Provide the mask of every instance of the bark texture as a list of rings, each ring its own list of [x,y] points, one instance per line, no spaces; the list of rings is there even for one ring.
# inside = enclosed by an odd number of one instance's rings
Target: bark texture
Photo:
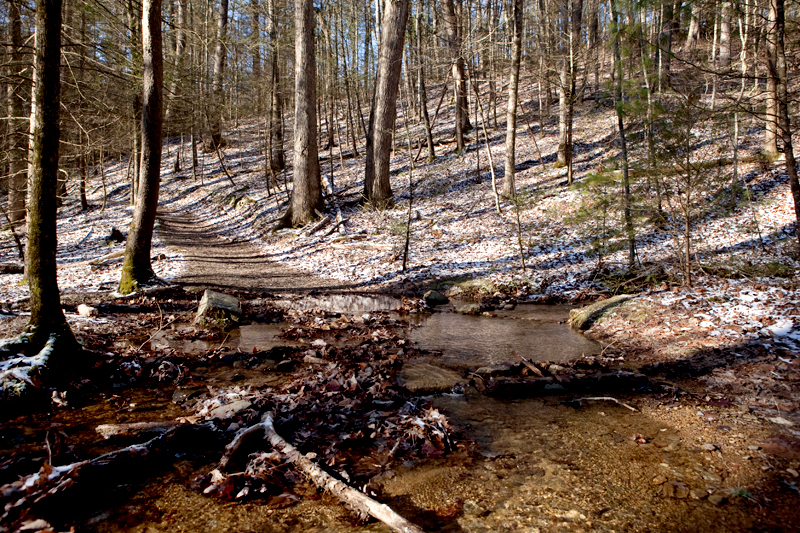
[[[316,90],[316,79],[314,6],[312,0],[295,0],[295,116],[294,139],[294,184],[291,201],[291,226],[305,225],[315,217],[315,211],[323,209],[317,139]]]
[[[120,294],[127,294],[154,280],[150,256],[159,193],[162,150],[161,142],[163,115],[162,103],[163,67],[161,28],[161,0],[143,0],[142,34],[143,54],[143,83],[141,159],[139,182],[134,213],[126,245],[124,262],[119,288]]]
[[[34,351],[38,351],[54,336],[58,342],[77,349],[78,345],[66,321],[61,306],[57,278],[56,256],[57,244],[56,215],[57,211],[56,200],[60,132],[59,123],[60,93],[60,52],[62,17],[62,0],[36,0],[36,23],[28,173],[29,177],[29,196],[28,239],[25,270],[30,289],[30,307],[31,315],[27,330],[32,334],[31,345]]]
[[[26,132],[27,121],[24,102],[25,98],[23,69],[25,69],[21,21],[20,4],[19,0],[9,0],[8,7],[10,42],[7,48],[10,61],[10,81],[8,93],[9,140],[8,155],[9,176],[8,183],[8,214],[11,222],[17,222],[25,219],[25,200],[27,184],[26,161],[28,140]]]
[[[523,25],[523,0],[514,0],[513,9],[513,18],[514,30],[512,48],[512,62],[509,82],[507,116],[506,147],[505,170],[502,189],[502,194],[507,197],[512,197],[515,193],[515,152],[517,117],[517,107],[521,53],[521,40]]]
[[[402,66],[402,59],[409,8],[409,0],[387,0],[384,5],[382,25],[382,36],[380,45],[378,69],[370,132],[372,136],[372,142],[367,144],[364,197],[375,206],[384,206],[392,202],[392,194],[389,177],[392,142],[397,112],[396,103]]]
[[[225,43],[228,21],[228,0],[220,0],[218,14],[217,25],[216,44],[214,58],[212,80],[212,99],[209,111],[209,143],[212,150],[220,146],[222,142],[222,110],[224,106],[223,79],[227,52]]]

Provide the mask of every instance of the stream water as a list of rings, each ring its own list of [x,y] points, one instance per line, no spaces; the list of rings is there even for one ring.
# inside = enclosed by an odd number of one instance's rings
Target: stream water
[[[723,483],[703,451],[692,444],[696,439],[682,427],[611,404],[591,403],[580,409],[561,405],[558,399],[497,400],[474,393],[466,396],[445,395],[434,398],[434,404],[478,446],[478,457],[453,456],[421,464],[400,464],[384,482],[382,500],[429,531],[619,531],[686,530],[725,531],[749,527],[749,511],[717,508],[706,500],[665,498],[651,480],[663,474],[674,480],[676,489],[704,491]],[[389,532],[382,524],[357,525],[341,504],[330,496],[311,494],[286,509],[273,509],[254,502],[234,503],[208,498],[192,487],[199,465],[177,458],[172,470],[133,491],[123,491],[114,506],[100,508],[84,521],[81,531],[190,532]],[[419,363],[423,372],[460,370],[517,361],[514,352],[537,361],[569,361],[600,350],[600,346],[571,331],[566,324],[568,306],[517,305],[516,309],[497,312],[497,316],[467,316],[453,312],[451,306],[432,314],[409,315],[414,326],[406,331],[407,338],[421,348],[442,352]],[[97,406],[76,414],[61,410],[51,421],[32,419],[12,421],[0,432],[4,453],[26,442],[33,446],[51,445],[59,430],[73,431],[72,415],[91,441],[92,414],[122,421],[150,421],[177,416],[169,394],[162,392],[149,402],[129,392],[120,392],[121,398],[107,397]],[[210,341],[182,339],[175,331],[162,332],[150,341],[150,348],[170,348],[187,353],[200,353],[223,345],[246,352],[294,343],[278,338],[282,324],[248,324],[232,330],[226,339]],[[287,301],[281,304],[295,308],[322,308],[333,312],[357,314],[394,310],[400,302],[389,297],[339,296]],[[207,367],[196,376],[220,387],[233,382],[233,373],[242,376],[237,383],[268,384],[246,369]],[[32,437],[26,424],[41,426],[40,435]],[[32,461],[20,466],[20,474],[39,464]],[[631,435],[644,435],[648,444],[637,444]],[[16,435],[6,430],[18,426]]]

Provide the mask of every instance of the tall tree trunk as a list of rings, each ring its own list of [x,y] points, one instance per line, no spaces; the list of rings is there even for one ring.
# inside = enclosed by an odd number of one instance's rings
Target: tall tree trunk
[[[315,217],[315,211],[323,209],[317,139],[316,94],[316,69],[314,33],[315,29],[313,0],[295,0],[295,114],[294,137],[294,184],[291,200],[291,226],[305,225]]]
[[[785,0],[770,0],[770,12],[775,14],[770,17],[770,22],[774,22],[774,28],[770,26],[770,32],[774,40],[775,54],[776,60],[774,64],[775,68],[769,70],[769,78],[776,78],[779,126],[779,130],[783,144],[786,163],[786,168],[789,179],[796,217],[795,234],[800,250],[800,184],[798,177],[796,162],[793,147],[791,125],[789,113],[789,103],[787,69],[785,47]]]
[[[261,108],[261,93],[260,89],[261,85],[261,54],[260,23],[260,10],[258,0],[251,0],[250,19],[250,29],[252,65],[252,77],[255,93],[255,103],[256,114]]]
[[[276,0],[268,0],[267,27],[269,42],[271,77],[270,120],[270,144],[271,148],[270,159],[270,169],[275,172],[281,172],[285,167],[285,159],[283,145],[283,125],[282,121],[283,107],[282,94],[280,88],[280,74],[278,32]]]
[[[731,29],[732,3],[729,1],[723,1],[720,7],[720,24],[719,47],[719,56],[718,67],[723,70],[729,69],[731,62]]]
[[[614,55],[614,61],[617,72],[615,83],[615,104],[618,130],[620,137],[623,181],[622,180],[623,206],[625,230],[628,242],[628,268],[633,267],[635,260],[635,236],[632,217],[627,141],[622,109],[622,95],[623,67],[620,49],[619,22],[616,0],[611,0],[613,41]]]
[[[445,0],[443,6],[445,23],[447,27],[447,41],[451,54],[454,85],[455,115],[455,130],[458,154],[462,153],[465,149],[464,135],[471,127],[467,99],[465,64],[462,52],[462,40],[459,17],[460,9],[457,10],[453,0]]]
[[[692,58],[694,56],[699,38],[699,6],[697,2],[691,2],[691,6],[690,21],[684,46],[684,51],[688,53]]]
[[[219,0],[219,5],[217,23],[216,42],[212,78],[212,97],[209,112],[209,148],[214,149],[222,145],[222,113],[224,106],[223,82],[224,78],[225,60],[227,55],[226,44],[226,38],[228,19],[228,0]]]
[[[173,75],[167,95],[167,100],[165,112],[165,122],[169,123],[173,114],[173,110],[179,91],[179,85],[182,80],[184,60],[187,38],[186,0],[176,0],[177,6],[177,12],[174,32],[176,33],[174,54]]]
[[[767,80],[765,127],[765,135],[763,152],[770,160],[778,159],[778,148],[777,144],[778,132],[778,109],[779,105],[778,92],[778,78],[777,74],[778,50],[777,44],[778,40],[777,5],[775,1],[770,0],[769,3],[766,33],[766,59],[768,75]]]
[[[28,240],[25,258],[25,269],[30,291],[30,320],[26,330],[32,335],[31,346],[36,352],[52,339],[69,348],[80,349],[67,323],[61,307],[57,278],[56,252],[57,248],[56,205],[56,194],[59,158],[60,62],[61,52],[62,0],[36,0],[36,10],[32,103],[30,125],[29,164]]]
[[[135,291],[155,278],[150,259],[153,233],[158,203],[162,149],[162,129],[163,115],[162,102],[163,66],[161,24],[161,0],[143,0],[142,9],[143,90],[142,113],[142,148],[140,174],[136,205],[126,245],[125,254],[119,288],[120,294],[127,294]]]
[[[566,166],[568,175],[568,184],[572,183],[573,178],[572,169],[572,141],[574,106],[577,77],[577,54],[580,47],[581,37],[582,16],[583,0],[573,0],[569,5],[566,1],[562,5],[562,18],[563,34],[567,35],[567,42],[562,46],[562,50],[565,55],[561,61],[559,92],[559,141],[557,157],[557,166]]]
[[[25,216],[25,200],[27,185],[27,150],[28,138],[26,130],[27,120],[24,102],[25,98],[23,69],[25,68],[21,24],[20,0],[9,0],[9,6],[10,44],[7,48],[11,63],[10,82],[8,93],[9,140],[8,159],[9,163],[8,196],[8,214],[11,221],[16,222],[24,220]]]
[[[432,126],[428,110],[427,101],[427,94],[425,80],[424,51],[422,45],[422,38],[421,34],[422,28],[422,13],[417,13],[415,21],[415,26],[417,42],[416,45],[418,76],[418,83],[420,108],[426,134],[426,139],[428,151],[428,162],[433,162],[436,157],[432,134]]]
[[[396,104],[402,67],[402,60],[409,7],[409,0],[386,0],[384,5],[379,52],[378,70],[370,131],[372,135],[372,142],[367,144],[364,197],[374,205],[384,207],[392,202],[392,194],[389,177],[391,151],[396,115]]]
[[[502,194],[507,197],[515,196],[515,153],[519,78],[521,58],[523,19],[523,0],[514,0],[513,7],[513,34],[510,76],[509,80],[508,97],[507,118],[505,170],[502,188]]]

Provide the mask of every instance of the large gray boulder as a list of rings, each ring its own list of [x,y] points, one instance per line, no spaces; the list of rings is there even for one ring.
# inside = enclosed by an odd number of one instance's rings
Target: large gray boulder
[[[239,322],[242,312],[241,305],[238,299],[234,296],[209,290],[205,290],[196,315],[195,323],[202,326],[228,327]]]

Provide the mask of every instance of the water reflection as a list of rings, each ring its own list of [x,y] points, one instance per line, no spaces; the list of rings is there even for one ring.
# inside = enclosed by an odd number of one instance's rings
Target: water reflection
[[[436,313],[421,320],[421,327],[413,329],[409,337],[423,349],[442,351],[441,362],[453,367],[471,367],[519,361],[513,352],[535,361],[570,361],[580,358],[582,354],[599,354],[600,346],[571,329],[564,323],[568,315],[569,307],[565,306],[519,305],[515,310],[498,312],[498,317],[468,316],[450,312]]]

